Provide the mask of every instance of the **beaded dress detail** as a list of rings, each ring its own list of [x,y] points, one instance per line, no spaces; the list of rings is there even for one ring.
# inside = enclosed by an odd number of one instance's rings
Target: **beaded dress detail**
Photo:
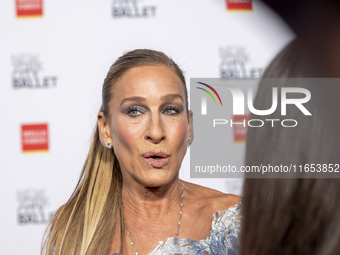
[[[157,255],[172,254],[176,255],[180,254],[191,255],[237,255],[238,245],[237,241],[240,231],[240,202],[236,205],[231,207],[227,210],[216,212],[213,216],[211,227],[212,229],[206,239],[198,241],[190,239],[184,239],[173,237],[168,238],[165,242],[159,242],[158,246],[153,251],[148,254],[151,255]]]
[[[147,255],[237,255],[238,247],[238,239],[240,231],[240,224],[241,220],[240,209],[240,202],[226,210],[214,213],[212,221],[211,230],[206,239],[200,240],[200,241],[189,239],[173,237],[168,238],[165,242],[161,241],[154,250]]]

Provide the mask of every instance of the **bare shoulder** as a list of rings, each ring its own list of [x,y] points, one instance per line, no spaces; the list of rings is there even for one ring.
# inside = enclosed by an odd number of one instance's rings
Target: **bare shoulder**
[[[225,194],[219,191],[198,185],[186,182],[183,182],[183,185],[187,194],[188,199],[197,206],[201,209],[210,213],[214,213],[214,212],[226,210],[232,206],[234,206],[240,202],[241,197],[231,194]]]

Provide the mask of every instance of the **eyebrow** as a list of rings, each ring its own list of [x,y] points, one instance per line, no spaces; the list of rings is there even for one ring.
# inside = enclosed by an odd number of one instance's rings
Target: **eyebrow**
[[[181,95],[177,94],[168,94],[161,97],[162,102],[163,101],[167,101],[165,102],[171,101],[177,98],[180,98],[182,101],[183,103],[184,101]]]
[[[161,100],[167,102],[174,100],[176,98],[180,98],[184,103],[184,101],[181,95],[177,94],[168,94],[161,97]],[[125,102],[131,101],[136,102],[144,102],[147,100],[143,97],[135,96],[133,97],[125,98],[121,103],[122,106]]]
[[[128,101],[139,102],[144,102],[147,100],[143,97],[134,96],[134,97],[125,98],[121,103],[122,106],[123,104],[124,103]]]

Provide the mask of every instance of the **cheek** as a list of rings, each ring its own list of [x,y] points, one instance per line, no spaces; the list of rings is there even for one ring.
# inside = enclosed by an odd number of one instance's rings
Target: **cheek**
[[[174,142],[171,143],[174,147],[178,147],[178,150],[181,151],[182,147],[186,148],[187,140],[187,135],[188,125],[186,121],[182,121],[180,122],[174,123],[171,125],[169,125],[169,131],[168,129],[169,136],[169,140]]]
[[[117,121],[113,126],[113,146],[118,149],[121,150],[132,148],[136,148],[136,142],[137,144],[140,139],[141,133],[141,126],[123,121]]]

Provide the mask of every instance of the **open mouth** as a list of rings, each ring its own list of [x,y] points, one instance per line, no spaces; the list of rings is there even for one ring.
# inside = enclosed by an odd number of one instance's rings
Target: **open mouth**
[[[156,156],[152,156],[150,157],[156,160],[163,159],[163,157]]]
[[[155,152],[152,151],[148,152],[142,154],[144,155],[142,155],[146,161],[148,161],[153,167],[158,168],[162,167],[168,163],[169,161],[169,156],[171,156],[167,154],[162,152]]]

